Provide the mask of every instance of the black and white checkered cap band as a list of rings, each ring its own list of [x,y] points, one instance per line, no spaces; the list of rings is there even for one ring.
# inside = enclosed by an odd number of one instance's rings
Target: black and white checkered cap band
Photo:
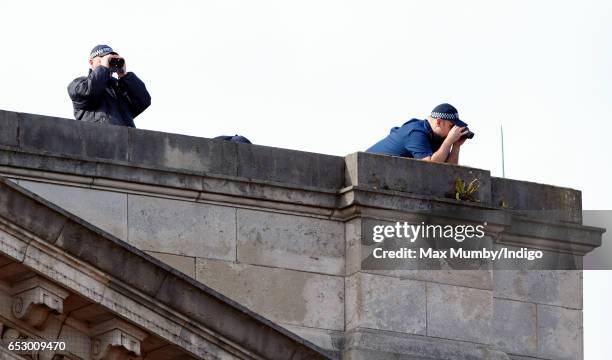
[[[431,115],[432,118],[439,118],[447,120],[457,120],[460,118],[459,117],[458,113],[446,113],[436,112],[432,112]]]
[[[113,52],[114,52],[112,48],[108,47],[104,47],[95,51],[90,54],[90,57],[93,58],[102,54],[107,54]]]

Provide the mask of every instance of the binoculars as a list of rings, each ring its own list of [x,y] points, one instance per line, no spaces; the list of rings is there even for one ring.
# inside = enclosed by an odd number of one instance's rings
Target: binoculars
[[[109,58],[109,63],[111,70],[115,72],[122,68],[125,64],[125,60],[122,58],[111,58],[110,60]]]
[[[470,131],[469,128],[466,127],[467,133],[463,134],[460,139],[472,139],[474,136],[475,135],[474,132]]]

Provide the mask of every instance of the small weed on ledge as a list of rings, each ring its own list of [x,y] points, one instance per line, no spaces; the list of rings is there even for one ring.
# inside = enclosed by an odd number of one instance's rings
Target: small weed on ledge
[[[467,183],[463,180],[459,178],[455,180],[454,198],[459,201],[466,201],[479,202],[481,201],[474,196],[478,192],[480,185],[480,180],[476,178],[471,181],[472,182]]]

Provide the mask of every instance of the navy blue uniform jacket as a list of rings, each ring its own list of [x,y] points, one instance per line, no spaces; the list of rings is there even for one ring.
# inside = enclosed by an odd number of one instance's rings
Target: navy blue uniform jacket
[[[91,71],[88,76],[75,79],[68,86],[68,92],[73,104],[75,119],[84,121],[104,123],[131,127],[135,127],[134,118],[144,111],[151,103],[151,98],[143,82],[133,73],[129,72],[120,79],[115,79],[108,68],[99,65],[95,70]]]

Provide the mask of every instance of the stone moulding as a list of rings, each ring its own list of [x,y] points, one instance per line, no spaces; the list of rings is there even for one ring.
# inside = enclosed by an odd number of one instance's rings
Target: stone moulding
[[[90,331],[93,339],[92,344],[92,360],[118,360],[127,359],[131,356],[141,356],[141,343],[149,334],[128,323],[119,319],[115,318],[97,325]]]
[[[23,280],[13,287],[13,303],[12,310],[15,317],[26,322],[35,328],[42,329],[48,317],[51,313],[59,315],[63,313],[63,301],[70,295],[67,291],[53,283],[39,276],[36,276],[26,280]]]

